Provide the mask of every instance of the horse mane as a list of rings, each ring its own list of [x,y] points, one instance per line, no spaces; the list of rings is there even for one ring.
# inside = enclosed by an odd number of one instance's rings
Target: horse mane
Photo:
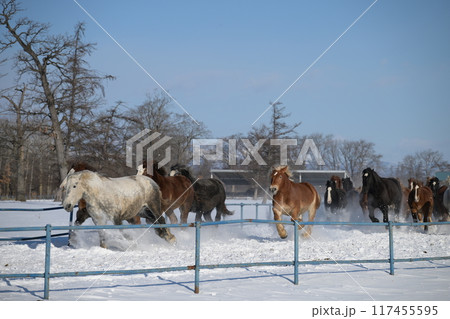
[[[167,173],[164,167],[158,167],[158,163],[155,161],[154,160],[152,164],[153,172],[155,172],[162,176],[167,176]],[[147,162],[145,159],[142,164],[144,170],[147,171],[146,175],[147,173],[148,175],[147,167]]]
[[[178,170],[180,173],[182,175],[186,177],[193,183],[195,182],[195,178],[192,175],[188,167],[184,165],[178,164],[174,164],[176,165],[172,166],[172,169]]]
[[[158,173],[158,174],[163,176],[167,176],[167,173],[165,169],[163,168],[165,167],[160,167],[159,169],[158,164],[159,163],[155,162],[153,164],[153,171]]]
[[[279,165],[281,166],[274,167],[274,170],[279,171],[286,168],[285,173],[289,176],[287,177],[292,178],[293,175],[288,166],[284,165]]]
[[[81,161],[78,162],[74,162],[71,166],[69,170],[69,172],[72,168],[75,172],[83,171],[84,170],[88,170],[94,172],[95,172],[98,170],[89,164],[85,162]]]

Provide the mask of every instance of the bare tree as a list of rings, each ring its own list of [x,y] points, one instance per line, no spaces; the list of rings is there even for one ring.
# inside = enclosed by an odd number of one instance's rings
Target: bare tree
[[[343,141],[340,147],[342,166],[350,175],[354,182],[359,183],[361,179],[360,175],[363,169],[369,166],[377,170],[380,166],[380,162],[382,155],[376,154],[374,147],[374,143],[365,141],[361,139],[357,141]]]
[[[92,117],[92,111],[99,102],[95,91],[102,89],[101,81],[112,76],[99,76],[96,72],[89,69],[85,58],[93,51],[93,44],[83,42],[84,30],[84,24],[79,24],[75,27],[74,36],[49,34],[49,25],[33,21],[27,18],[16,19],[17,14],[21,11],[15,0],[0,0],[0,24],[3,28],[4,37],[0,41],[0,53],[14,47],[20,48],[15,57],[18,74],[22,77],[28,76],[30,89],[37,93],[36,102],[44,106],[45,110],[34,112],[38,114],[44,114],[49,117],[51,126],[48,133],[53,137],[60,179],[64,178],[67,173],[67,153],[72,145],[73,133],[85,129],[85,117]]]
[[[446,170],[450,169],[450,164],[444,160],[442,152],[430,150],[419,151],[412,155],[406,155],[403,159],[398,165],[398,174],[404,183],[410,177],[416,178],[420,180],[425,181],[427,177],[433,176],[436,171],[441,170]]]
[[[16,56],[19,73],[29,73],[39,85],[43,95],[43,101],[46,105],[51,122],[60,174],[61,180],[67,173],[67,167],[65,156],[63,140],[63,136],[58,116],[59,112],[56,102],[55,95],[55,87],[52,87],[50,78],[53,72],[60,72],[62,63],[62,57],[66,55],[71,45],[72,40],[66,36],[51,36],[47,34],[49,26],[41,23],[35,22],[27,18],[22,18],[16,21],[13,20],[20,9],[14,0],[1,0],[0,24],[5,28],[4,37],[0,44],[0,52],[3,52],[13,46],[18,46],[22,49]]]
[[[341,155],[339,147],[340,147],[340,141],[336,140],[331,134],[327,135],[323,135],[322,133],[314,133],[302,137],[302,140],[308,139],[312,139],[317,147],[325,163],[325,167],[332,170],[336,170],[341,169]],[[307,168],[314,169],[319,169],[323,168],[316,163],[310,163]]]
[[[25,115],[24,104],[26,93],[26,87],[24,84],[22,89],[15,89],[16,93],[20,93],[17,102],[15,99],[17,94],[3,94],[1,98],[7,101],[8,105],[3,110],[7,113],[13,114],[15,117],[15,124],[12,128],[13,135],[10,131],[6,136],[8,136],[13,147],[13,153],[16,160],[16,189],[15,196],[18,201],[26,201],[25,176],[25,144],[27,137],[27,124],[24,123],[23,116]]]
[[[171,101],[164,93],[155,90],[152,94],[148,94],[146,100],[141,104],[136,107],[131,109],[127,116],[130,125],[129,131],[135,134],[145,129],[149,129],[154,132],[157,132],[165,136],[171,137],[167,144],[171,149],[171,164],[180,163],[186,164],[191,161],[192,157],[191,147],[193,139],[206,138],[211,133],[202,122],[197,123],[193,122],[187,114],[179,114],[172,111]],[[156,159],[164,154],[155,154]]]

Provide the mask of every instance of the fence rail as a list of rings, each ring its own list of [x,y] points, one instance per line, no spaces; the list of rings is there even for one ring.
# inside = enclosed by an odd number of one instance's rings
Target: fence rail
[[[398,262],[407,262],[441,260],[449,260],[450,256],[431,257],[423,258],[407,258],[395,259],[394,254],[393,227],[435,225],[450,225],[450,222],[414,223],[410,222],[406,223],[389,222],[387,223],[373,223],[365,222],[361,223],[349,222],[304,222],[278,221],[257,219],[241,219],[237,220],[232,220],[217,222],[198,222],[186,224],[144,225],[114,225],[92,226],[53,226],[48,224],[44,227],[20,227],[0,228],[0,232],[45,231],[45,241],[46,245],[45,252],[45,264],[43,273],[32,273],[0,274],[0,278],[44,278],[44,299],[49,299],[50,283],[50,278],[82,276],[103,275],[114,275],[121,274],[125,275],[194,270],[194,292],[199,293],[200,285],[200,269],[235,268],[265,266],[294,266],[294,276],[293,283],[297,286],[299,276],[298,265],[339,264],[370,263],[389,263],[390,267],[390,274],[394,275],[394,264]],[[190,265],[175,267],[171,267],[125,270],[89,271],[60,272],[54,273],[50,273],[50,260],[52,231],[115,229],[164,228],[173,228],[176,227],[195,227],[195,261],[194,265]],[[243,224],[247,223],[252,223],[275,224],[280,223],[293,226],[294,232],[294,256],[293,260],[225,264],[203,265],[200,262],[201,246],[201,228],[215,225],[236,224]],[[309,260],[302,261],[298,260],[298,229],[297,225],[320,225],[339,226],[346,225],[387,227],[389,235],[389,258],[383,259],[334,260]],[[261,206],[270,206],[270,204],[259,204],[257,205],[240,203],[242,204],[233,204],[241,206],[241,217],[243,213],[243,207],[248,205]],[[5,240],[15,241],[15,238],[6,238]]]

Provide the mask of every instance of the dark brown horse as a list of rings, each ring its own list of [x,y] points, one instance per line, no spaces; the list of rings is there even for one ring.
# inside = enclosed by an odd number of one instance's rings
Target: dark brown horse
[[[182,175],[188,178],[192,183],[194,191],[194,198],[192,206],[190,210],[196,213],[196,221],[202,221],[202,214],[207,222],[212,222],[211,213],[214,208],[216,209],[215,221],[220,221],[224,215],[233,215],[235,211],[229,211],[226,206],[225,202],[226,198],[226,194],[225,189],[221,181],[215,178],[194,178],[189,170],[190,169],[183,165],[177,164],[173,166],[172,165],[170,174],[171,176]]]
[[[138,167],[138,175],[145,175],[153,179],[157,183],[160,188],[162,200],[161,201],[161,206],[162,210],[169,218],[171,223],[174,224],[179,223],[174,211],[178,207],[181,213],[180,216],[181,223],[187,223],[187,219],[194,199],[194,192],[190,180],[184,176],[165,176],[167,175],[164,169],[158,168],[158,164],[155,162],[152,167],[153,171],[151,175],[147,170],[147,161],[144,161],[143,164]]]
[[[342,184],[342,179],[338,176],[334,175],[330,177],[330,181],[335,182],[336,186],[337,189],[341,189],[341,190],[343,189]]]
[[[270,190],[273,195],[273,207],[274,219],[277,221],[281,221],[282,215],[286,215],[290,216],[292,221],[303,221],[303,214],[308,210],[308,221],[313,222],[315,217],[316,212],[320,205],[320,197],[315,188],[310,184],[306,182],[296,183],[290,180],[291,175],[292,175],[287,166],[279,166],[281,167],[274,168],[271,174],[271,181]],[[284,224],[277,224],[277,230],[281,238],[287,238],[287,233],[283,225]],[[303,236],[308,237],[311,233],[312,225],[309,225]],[[303,229],[304,225],[298,225],[299,229]]]
[[[75,225],[79,225],[83,224],[86,220],[87,219],[91,217],[88,212],[86,206],[86,201],[82,198],[78,203],[78,208],[76,216]],[[96,172],[97,170],[92,166],[84,162],[75,162],[71,167],[69,171],[68,175],[77,172],[85,170],[90,170],[88,171]],[[140,216],[136,216],[126,221],[131,224],[139,224],[141,223]]]
[[[432,222],[432,215],[434,203],[432,190],[426,186],[419,186],[419,184],[413,183],[413,190],[409,193],[408,200],[408,204],[410,208],[412,216],[414,222]],[[424,225],[424,231],[427,232],[428,230],[428,225]]]

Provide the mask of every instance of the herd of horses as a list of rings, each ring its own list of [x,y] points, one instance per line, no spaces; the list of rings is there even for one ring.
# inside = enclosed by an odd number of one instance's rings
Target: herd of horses
[[[220,221],[224,215],[232,215],[234,211],[229,211],[225,205],[226,195],[222,182],[214,178],[194,178],[188,167],[179,164],[172,166],[169,174],[154,162],[151,170],[147,170],[147,164],[145,160],[139,167],[136,175],[114,178],[102,176],[92,167],[84,163],[74,163],[60,187],[64,191],[63,206],[65,210],[70,211],[78,204],[75,225],[80,225],[88,218],[92,218],[95,225],[105,225],[108,220],[119,226],[125,220],[132,224],[140,224],[141,218],[145,218],[147,224],[166,224],[164,213],[173,225],[179,222],[173,210],[179,208],[181,224],[186,224],[189,212],[195,212],[195,221],[212,221],[211,212],[216,209],[215,221]],[[334,175],[327,181],[324,197],[325,209],[335,214],[351,205],[360,205],[365,215],[368,210],[371,222],[380,222],[374,215],[375,209],[379,209],[383,215],[383,222],[389,222],[388,210],[393,210],[397,221],[401,211],[412,216],[414,222],[431,222],[433,213],[439,220],[449,220],[450,191],[447,186],[440,186],[440,181],[435,177],[429,178],[425,184],[411,177],[408,187],[403,187],[397,179],[380,177],[372,168],[365,168],[362,173],[362,187],[360,192],[355,189],[350,178],[342,179]],[[307,182],[296,183],[292,179],[292,174],[286,165],[273,168],[270,177],[270,190],[272,194],[274,220],[281,221],[283,215],[289,216],[292,221],[302,222],[304,213],[308,212],[308,221],[313,222],[321,202],[321,198],[314,186]],[[176,239],[167,227],[159,227],[155,229],[156,234],[170,243],[174,243]],[[277,223],[276,227],[280,238],[287,238],[287,233],[282,223]],[[106,248],[105,231],[99,230],[100,246]],[[307,237],[311,235],[313,225],[309,224],[302,236]],[[297,228],[302,229],[303,225],[299,224]]]
[[[187,223],[189,212],[196,212],[196,221],[201,221],[203,216],[206,221],[212,221],[211,214],[212,210],[216,209],[215,221],[220,221],[223,215],[232,215],[234,212],[228,210],[225,204],[226,194],[223,184],[219,180],[212,178],[202,179],[194,178],[188,168],[178,164],[171,167],[170,175],[162,168],[158,167],[157,163],[153,163],[152,170],[147,170],[147,161],[138,167],[137,175],[115,178],[111,178],[100,175],[92,166],[85,163],[74,163],[60,186],[64,193],[63,206],[66,211],[71,211],[78,203],[78,209],[74,225],[80,225],[88,218],[92,218],[95,225],[105,225],[109,219],[116,225],[121,225],[124,220],[132,224],[141,224],[141,218],[145,218],[147,224],[166,224],[164,213],[173,224],[179,223],[174,211],[177,207],[180,211],[181,224]],[[170,243],[176,242],[175,236],[165,227],[155,228],[156,233]],[[100,246],[106,249],[105,232],[99,230]]]
[[[359,205],[365,215],[368,210],[371,222],[380,222],[374,215],[375,209],[379,209],[383,215],[383,222],[389,222],[388,211],[393,210],[395,214],[395,220],[399,221],[400,212],[403,212],[405,220],[410,214],[414,222],[432,222],[433,216],[440,221],[449,221],[450,203],[450,190],[446,185],[440,186],[440,180],[436,177],[429,177],[425,183],[413,178],[408,179],[408,186],[402,186],[398,179],[394,178],[386,178],[380,177],[372,168],[365,168],[362,173],[362,179],[363,183],[361,193],[354,189],[350,178],[346,178],[342,181],[343,187],[341,187],[341,181],[339,177],[333,175],[327,183],[324,202],[325,208],[335,214],[340,210],[344,209],[349,205]],[[428,231],[428,226],[424,225],[424,230]]]

